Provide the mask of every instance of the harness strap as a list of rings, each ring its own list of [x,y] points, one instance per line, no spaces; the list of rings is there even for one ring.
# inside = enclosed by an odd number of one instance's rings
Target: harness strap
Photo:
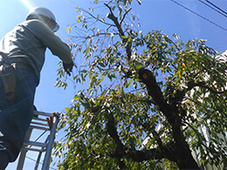
[[[15,69],[25,69],[30,71],[34,73],[35,72],[34,70],[30,65],[20,61],[20,59],[14,59],[10,60],[9,56],[8,58],[6,54],[0,51],[0,56],[2,56],[2,60],[0,62],[0,66],[6,64],[6,65],[10,65],[15,63]]]
[[[30,71],[34,73],[34,69],[29,65],[24,63],[16,62],[16,69],[25,69]]]

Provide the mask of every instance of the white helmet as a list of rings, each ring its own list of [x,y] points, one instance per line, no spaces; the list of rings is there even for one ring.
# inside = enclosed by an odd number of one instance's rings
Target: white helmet
[[[48,18],[49,20],[50,18],[51,23],[48,22],[48,25],[51,24],[51,29],[55,32],[59,29],[59,25],[57,24],[56,19],[54,15],[49,9],[42,7],[37,7],[35,8],[34,8],[30,11],[26,17],[26,20],[35,19],[41,19],[46,25],[47,23],[47,21],[43,18],[41,17],[43,16]]]

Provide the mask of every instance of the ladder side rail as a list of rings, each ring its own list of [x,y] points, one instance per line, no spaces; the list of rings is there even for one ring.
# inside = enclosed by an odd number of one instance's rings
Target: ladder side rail
[[[49,139],[49,143],[47,144],[46,153],[44,158],[43,167],[42,165],[42,170],[46,170],[49,169],[51,154],[53,143],[55,138],[55,134],[58,122],[59,122],[59,113],[55,113],[54,116],[53,123],[50,133]]]
[[[20,154],[19,160],[17,165],[17,169],[21,169],[22,170],[23,168],[24,163],[27,151],[26,149],[24,150],[22,150]],[[26,134],[25,139],[25,140],[29,140],[33,129],[31,128],[29,128]]]
[[[43,152],[39,152],[39,154],[37,158],[37,159],[34,170],[37,170],[39,165],[40,160]],[[45,141],[45,143],[47,143],[49,139],[49,134]],[[47,148],[43,147],[41,148],[44,150]]]

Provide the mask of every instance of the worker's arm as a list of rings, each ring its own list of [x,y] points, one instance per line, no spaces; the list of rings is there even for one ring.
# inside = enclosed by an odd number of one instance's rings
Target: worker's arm
[[[27,27],[42,44],[51,50],[52,53],[60,58],[64,63],[68,64],[72,64],[73,62],[71,56],[71,51],[67,44],[61,41],[61,39],[57,36],[44,24],[41,21],[37,20],[31,20],[27,25]]]

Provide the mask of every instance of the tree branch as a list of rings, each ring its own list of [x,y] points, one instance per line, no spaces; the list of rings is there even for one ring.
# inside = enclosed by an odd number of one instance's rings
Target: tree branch
[[[112,113],[109,113],[108,117],[107,126],[107,131],[112,138],[116,144],[117,146],[117,150],[116,148],[117,153],[121,156],[125,155],[125,149],[123,144],[119,138],[115,124],[114,118]]]
[[[111,157],[118,158],[118,159],[123,157],[125,156],[129,157],[135,161],[140,162],[145,160],[158,159],[167,158],[173,161],[176,161],[173,155],[175,155],[172,153],[176,152],[171,148],[174,148],[173,142],[169,143],[168,144],[163,146],[164,145],[160,144],[160,140],[158,141],[159,145],[161,145],[162,148],[159,147],[150,149],[148,150],[133,150],[125,147],[123,143],[121,141],[118,135],[117,130],[115,124],[114,118],[112,113],[110,113],[107,119],[108,119],[107,124],[107,131],[111,137],[114,141],[117,147],[114,153],[110,154]]]
[[[110,26],[115,26],[113,25],[108,23],[102,20],[98,19],[97,18],[97,17],[93,15],[89,12],[81,8],[77,8],[77,9],[81,9],[81,10],[89,15],[93,18],[102,23]]]
[[[117,17],[115,17],[112,11],[112,10],[108,4],[104,3],[105,5],[105,7],[106,5],[109,10],[111,12],[107,14],[107,18],[111,19],[114,23],[118,30],[120,34],[120,36],[125,36],[125,35],[118,21]]]
[[[206,85],[205,86],[205,82],[192,82],[192,81],[188,83],[188,88],[186,88],[183,90],[177,90],[177,91],[173,99],[172,100],[174,104],[176,104],[180,102],[182,102],[182,101],[184,98],[187,92],[191,90],[195,87],[199,87],[207,89],[212,93],[218,94],[222,94],[227,92],[226,90],[222,91],[217,91],[210,87]]]
[[[160,137],[156,131],[154,126],[149,124],[150,123],[143,123],[142,125],[145,130],[150,134],[150,132],[151,132],[155,140],[157,141],[158,145],[162,151],[163,145],[163,144]]]
[[[117,17],[115,17],[112,10],[108,4],[104,3],[105,7],[106,5],[109,10],[111,12],[107,14],[107,17],[112,20],[117,28],[123,43],[126,43],[126,50],[128,62],[130,60],[131,56],[131,44],[127,42],[127,38],[125,38],[125,36],[124,32],[121,27],[121,22],[120,24],[118,21]],[[126,15],[131,9],[130,9],[124,14]],[[124,20],[120,21],[122,22]],[[125,16],[122,18],[123,19]]]
[[[141,68],[139,71],[139,77],[142,82],[146,84],[146,86],[148,93],[152,98],[154,102],[158,105],[160,109],[163,113],[168,114],[169,112],[169,106],[165,100],[164,98],[161,90],[157,83],[155,78],[153,74],[150,70]]]
[[[175,144],[172,142],[171,142],[162,147],[162,151],[159,147],[146,150],[139,150],[132,152],[128,152],[128,156],[134,160],[134,161],[141,162],[147,160],[152,160],[154,159],[159,160],[165,158],[166,158],[172,161],[176,162],[177,159],[176,158],[174,155],[175,151],[174,146]]]
[[[205,86],[205,82],[197,82],[199,83],[194,83],[191,85],[189,87],[187,91],[188,91],[197,86],[208,89],[210,92],[217,94],[222,94],[227,92],[227,90],[221,91],[217,91],[210,87],[206,85]],[[191,86],[193,87],[190,87]]]
[[[122,18],[120,22],[120,26],[121,25],[124,19],[128,13],[132,8],[129,8],[125,13]]]

